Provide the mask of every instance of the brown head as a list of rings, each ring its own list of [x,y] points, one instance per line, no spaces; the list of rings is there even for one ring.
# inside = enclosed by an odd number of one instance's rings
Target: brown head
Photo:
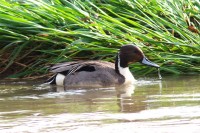
[[[135,63],[135,62],[139,62],[145,65],[151,66],[154,67],[159,68],[159,65],[156,64],[150,61],[146,58],[144,54],[140,48],[134,45],[130,44],[129,45],[125,45],[121,47],[118,55],[118,57],[119,55],[118,60],[120,60],[120,66],[124,68],[129,66],[128,65],[128,64]]]

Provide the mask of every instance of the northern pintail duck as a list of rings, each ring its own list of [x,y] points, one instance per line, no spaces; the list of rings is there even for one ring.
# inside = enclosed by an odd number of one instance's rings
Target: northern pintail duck
[[[140,48],[134,45],[130,44],[131,45],[126,45],[122,46],[116,56],[115,63],[115,64],[110,62],[102,61],[79,61],[60,63],[53,65],[50,69],[51,72],[55,73],[51,78],[46,81],[46,83],[60,85],[58,86],[73,87],[101,87],[116,86],[135,82],[135,80],[132,74],[129,69],[128,65],[131,63],[139,62],[146,65],[158,68],[160,66],[148,60],[145,56]]]

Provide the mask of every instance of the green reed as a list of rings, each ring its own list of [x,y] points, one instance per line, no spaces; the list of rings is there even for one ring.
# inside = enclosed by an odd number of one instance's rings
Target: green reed
[[[149,59],[157,63],[161,66],[161,73],[169,74],[200,73],[200,36],[199,32],[200,28],[200,4],[198,0],[167,0],[169,1],[157,0],[148,1],[144,0],[93,0],[89,1],[73,0],[72,1],[66,0],[2,0],[0,4],[0,69],[3,74],[10,70],[12,77],[27,77],[46,73],[47,69],[45,66],[56,63],[66,61],[77,60],[100,59],[110,61],[114,61],[116,52],[121,45],[133,43],[141,48]],[[130,65],[133,72],[137,74],[149,74],[157,71],[156,69],[143,66],[139,64]]]

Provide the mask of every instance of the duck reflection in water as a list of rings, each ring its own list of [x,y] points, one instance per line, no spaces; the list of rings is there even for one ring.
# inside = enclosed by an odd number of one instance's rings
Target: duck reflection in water
[[[120,112],[125,112],[130,113],[139,112],[146,109],[149,106],[144,102],[143,102],[146,98],[146,96],[144,95],[139,95],[135,94],[135,90],[137,87],[137,85],[135,84],[128,84],[120,86],[119,86],[114,89],[116,89],[117,99],[118,105],[120,109]]]
[[[115,88],[116,89],[117,99],[118,106],[120,107],[120,112],[131,112],[135,109],[134,106],[133,93],[134,95],[135,85],[133,84],[124,84],[126,85],[122,85]]]
[[[87,102],[88,105],[98,104],[99,100],[101,102],[110,102],[113,102],[108,99],[110,99],[117,102],[115,102],[119,107],[119,112],[138,112],[142,110],[145,110],[146,106],[144,102],[142,102],[145,98],[146,97],[141,95],[134,97],[135,84],[127,84],[119,86],[108,88],[68,88],[60,86],[51,86],[51,91],[58,92],[81,92],[82,90],[82,94],[81,95],[73,94],[73,100],[74,99],[81,99],[82,102]],[[72,96],[72,95],[70,96],[71,98]],[[111,91],[106,91],[109,90]]]

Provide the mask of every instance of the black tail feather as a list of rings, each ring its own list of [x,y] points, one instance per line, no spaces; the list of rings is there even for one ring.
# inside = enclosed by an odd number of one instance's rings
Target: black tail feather
[[[56,78],[57,74],[55,74],[43,83],[47,84],[56,84]]]

